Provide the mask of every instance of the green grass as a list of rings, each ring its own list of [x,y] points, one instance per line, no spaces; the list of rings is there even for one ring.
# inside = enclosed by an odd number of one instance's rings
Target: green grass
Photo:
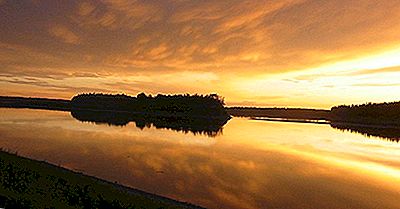
[[[106,209],[115,208],[200,208],[193,205],[179,202],[166,198],[118,185],[99,179],[71,171],[43,162],[32,160],[2,151],[0,151],[0,208],[86,208],[102,208]]]

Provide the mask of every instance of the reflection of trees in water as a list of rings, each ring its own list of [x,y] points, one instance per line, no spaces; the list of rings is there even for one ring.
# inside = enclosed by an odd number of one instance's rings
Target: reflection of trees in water
[[[352,133],[356,133],[361,134],[368,137],[376,137],[390,141],[396,142],[400,142],[400,127],[376,127],[365,125],[350,124],[330,123],[331,127],[344,131],[348,131]]]
[[[96,124],[107,124],[111,126],[125,126],[131,122],[135,122],[136,127],[142,129],[146,128],[154,127],[158,129],[167,129],[185,133],[192,133],[195,135],[199,134],[206,135],[210,137],[214,137],[222,134],[222,129],[223,125],[227,122],[227,119],[216,119],[200,117],[196,118],[190,117],[175,117],[171,116],[167,117],[163,116],[157,116],[146,114],[132,114],[124,112],[98,111],[92,111],[72,110],[71,113],[72,117],[80,121],[85,122],[92,122]]]

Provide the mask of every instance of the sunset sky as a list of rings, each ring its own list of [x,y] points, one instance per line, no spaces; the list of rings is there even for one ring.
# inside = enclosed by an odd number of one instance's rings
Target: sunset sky
[[[355,103],[393,101],[400,100],[400,0],[271,0],[267,1],[255,0],[94,0],[0,0],[0,95],[64,98],[68,99],[77,93],[92,92],[125,93],[135,95],[142,91],[153,94],[162,93],[217,93],[225,97],[227,105],[308,107],[328,108],[334,105]]]

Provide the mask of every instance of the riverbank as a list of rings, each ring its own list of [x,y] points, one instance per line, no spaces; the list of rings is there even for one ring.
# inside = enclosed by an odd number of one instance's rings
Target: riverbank
[[[218,95],[208,95],[204,96],[196,95],[159,95],[155,97],[140,94],[136,97],[121,95],[93,94],[83,94],[74,97],[71,101],[69,100],[38,98],[12,97],[0,96],[0,107],[42,109],[50,110],[69,111],[78,118],[78,120],[108,123],[109,124],[124,125],[131,121],[137,121],[143,125],[143,120],[137,120],[137,118],[160,118],[163,120],[157,120],[155,124],[160,124],[159,127],[167,127],[175,130],[210,131],[212,137],[232,116],[237,117],[247,117],[251,119],[272,121],[305,123],[328,124],[335,127],[347,127],[352,130],[354,126],[383,129],[390,128],[399,128],[400,102],[384,103],[371,103],[360,105],[344,106],[344,105],[332,107],[330,110],[322,109],[292,108],[276,108],[238,107],[223,107],[223,101]],[[83,111],[90,112],[90,114],[75,114]],[[114,117],[120,114],[124,115],[124,117]],[[172,123],[175,121],[185,123]],[[171,120],[166,120],[166,118],[171,118]]]
[[[229,114],[236,117],[241,117],[264,118],[281,118],[299,120],[329,120],[330,116],[330,110],[317,109],[295,108],[267,108],[245,107],[227,107],[226,109]]]
[[[40,109],[52,110],[63,111],[71,111],[71,102],[68,100],[58,99],[38,98],[22,97],[18,97],[0,96],[0,107],[13,108],[19,108]]]
[[[65,169],[45,162],[33,160],[5,152],[1,150],[0,153],[0,208],[202,208],[191,204],[177,201],[171,199],[134,189],[86,175]]]
[[[394,142],[400,142],[400,126],[387,125],[367,124],[358,123],[342,122],[334,122],[323,120],[318,120],[296,119],[279,118],[257,117],[250,117],[249,120],[256,120],[276,122],[302,123],[319,124],[326,124],[331,126],[332,128],[344,131],[347,131],[361,134],[368,137],[379,137],[379,138]]]
[[[251,120],[261,120],[265,121],[280,122],[287,122],[300,123],[304,123],[321,124],[330,124],[330,122],[325,120],[316,120],[302,119],[298,119],[282,118],[278,118],[260,117],[250,117]]]
[[[267,108],[245,107],[230,107],[226,108],[229,114],[236,117],[247,117],[254,120],[260,120],[284,122],[313,123],[318,124],[331,124],[343,126],[359,126],[377,128],[387,128],[400,127],[399,117],[400,113],[400,103],[394,102],[396,103],[387,103],[367,105],[339,106],[331,108],[333,110],[297,108]]]

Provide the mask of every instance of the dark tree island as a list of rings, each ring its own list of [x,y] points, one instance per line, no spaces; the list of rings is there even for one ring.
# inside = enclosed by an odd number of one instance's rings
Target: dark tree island
[[[150,95],[148,96],[143,93],[138,94],[137,97],[134,97],[122,94],[113,95],[97,93],[91,93],[87,94],[80,94],[72,98],[71,105],[72,110],[89,110],[110,111],[117,112],[136,113],[160,116],[187,117],[214,119],[222,119],[226,120],[231,118],[224,108],[224,100],[216,94],[202,95],[191,95],[187,94],[183,95],[163,95],[159,94],[154,97]]]

